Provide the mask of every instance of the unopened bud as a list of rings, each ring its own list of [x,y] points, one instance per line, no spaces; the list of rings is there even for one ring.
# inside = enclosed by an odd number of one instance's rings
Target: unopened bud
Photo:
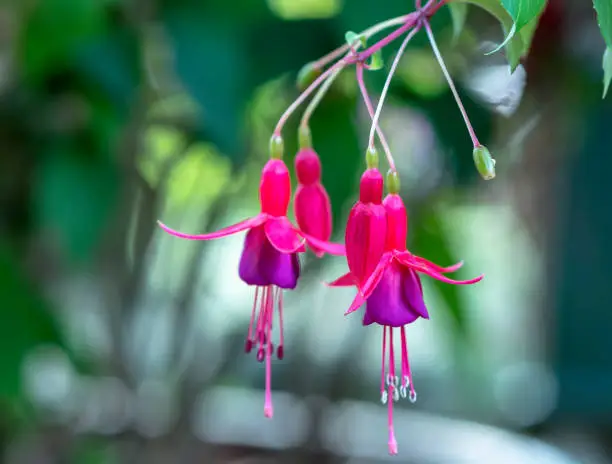
[[[473,157],[477,170],[484,180],[490,180],[495,178],[495,169],[496,161],[492,157],[488,149],[484,146],[478,146],[474,148]]]
[[[273,135],[270,141],[270,158],[275,159],[282,160],[284,153],[284,141],[280,135]]]
[[[316,67],[314,63],[310,62],[303,66],[299,72],[297,78],[297,84],[298,90],[303,91],[307,88],[321,75],[322,71],[320,68]]]

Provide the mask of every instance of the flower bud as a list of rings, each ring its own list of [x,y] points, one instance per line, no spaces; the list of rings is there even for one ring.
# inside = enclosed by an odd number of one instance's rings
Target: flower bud
[[[299,91],[303,91],[307,88],[321,75],[322,71],[320,68],[316,67],[314,63],[310,62],[303,66],[299,72],[297,78],[297,86]]]
[[[488,149],[484,146],[478,146],[474,148],[473,154],[473,158],[477,169],[480,174],[484,180],[490,180],[495,178],[495,169],[496,161],[492,157]]]
[[[321,164],[318,156],[312,148],[301,149],[295,159],[296,172],[299,184],[294,199],[294,209],[296,220],[301,231],[315,238],[326,242],[330,239],[332,230],[332,223],[331,202],[325,189],[320,182],[321,174]],[[324,252],[315,246],[309,245],[318,257],[323,256]]]

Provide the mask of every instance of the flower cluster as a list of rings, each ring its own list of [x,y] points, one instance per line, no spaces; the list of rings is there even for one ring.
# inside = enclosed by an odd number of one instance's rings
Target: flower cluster
[[[318,61],[307,65],[299,75],[298,84],[305,89],[281,117],[271,139],[270,159],[262,169],[259,191],[261,210],[258,215],[216,232],[200,235],[190,235],[175,231],[160,222],[160,226],[171,235],[189,240],[211,240],[246,231],[244,246],[238,269],[241,280],[255,288],[254,302],[245,343],[245,353],[255,352],[257,361],[265,363],[265,417],[273,417],[271,390],[271,367],[274,354],[281,361],[284,356],[283,315],[283,291],[295,289],[300,277],[300,256],[309,248],[318,258],[326,254],[346,257],[348,272],[328,285],[356,287],[356,295],[345,314],[350,314],[364,306],[363,326],[376,324],[382,327],[381,402],[388,405],[389,453],[397,454],[397,444],[393,424],[393,403],[406,396],[414,403],[416,396],[408,355],[406,327],[420,318],[429,319],[420,279],[422,275],[450,284],[474,284],[483,279],[482,275],[470,280],[453,280],[446,275],[457,271],[463,263],[443,268],[407,250],[408,216],[400,191],[400,179],[388,144],[378,122],[390,82],[408,42],[420,30],[424,29],[458,104],[474,146],[473,154],[477,169],[486,180],[494,177],[494,161],[486,148],[479,143],[437,47],[428,19],[441,7],[445,0],[432,0],[413,13],[378,24],[360,34],[347,33],[347,44]],[[312,144],[308,121],[335,78],[350,65],[355,65],[357,82],[372,122],[366,157],[366,168],[359,183],[359,198],[351,210],[346,226],[344,244],[331,243],[332,220],[330,199],[321,181],[321,162]],[[289,171],[283,160],[284,145],[281,133],[286,120],[317,89],[303,115],[299,132],[300,148],[295,158],[295,168],[298,185],[292,200],[297,226],[287,218],[292,190]],[[404,40],[392,65],[377,108],[373,106],[364,81],[364,69],[379,69],[381,49],[403,35]],[[379,169],[379,156],[374,144],[376,133],[386,156],[390,169],[385,180]],[[383,30],[398,25],[394,31],[367,49],[367,40]],[[399,341],[399,352],[394,347],[396,335]],[[396,354],[400,361],[396,370]],[[385,185],[388,193],[383,199]]]

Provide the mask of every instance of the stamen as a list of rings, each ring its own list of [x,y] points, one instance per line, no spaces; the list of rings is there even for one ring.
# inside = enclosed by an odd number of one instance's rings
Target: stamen
[[[264,414],[266,418],[273,418],[273,410],[271,390],[271,362],[273,347],[271,340],[271,335],[274,303],[274,299],[270,297],[267,309],[267,328],[266,339],[271,342],[266,347],[266,355],[265,353],[266,361],[265,386],[265,393]]]
[[[398,449],[397,442],[395,436],[393,422],[393,401],[388,401],[388,419],[389,437],[388,446],[389,450],[389,454],[394,455],[398,454]],[[389,367],[390,375],[394,377],[395,375],[394,355],[393,340],[393,328],[389,326]],[[394,385],[389,385],[389,393],[390,395],[394,394],[395,390]]]
[[[256,287],[251,317],[248,330],[247,340],[245,346],[245,352],[250,353],[252,349],[253,345],[253,327],[254,325],[257,306],[259,293],[259,287]]]
[[[381,374],[381,396],[385,399],[381,401],[385,404],[387,399],[386,385],[385,378],[385,372],[386,350],[386,327],[383,326],[382,350]]]
[[[402,364],[402,369],[403,385],[404,391],[409,385],[410,389],[410,401],[414,403],[416,400],[416,393],[414,388],[411,370],[409,362],[407,342],[405,327],[401,327],[401,336]],[[405,394],[402,396],[405,397]]]
[[[279,328],[280,332],[279,339],[279,345],[277,349],[277,359],[282,360],[284,356],[284,334],[283,311],[283,294],[281,289],[279,287],[278,292],[278,302],[279,324]]]

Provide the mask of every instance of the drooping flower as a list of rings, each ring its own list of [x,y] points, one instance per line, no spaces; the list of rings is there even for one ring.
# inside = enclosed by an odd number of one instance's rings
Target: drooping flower
[[[271,396],[271,359],[274,352],[272,333],[275,307],[278,311],[279,342],[276,352],[277,358],[282,359],[284,355],[283,318],[283,290],[295,289],[300,275],[300,266],[298,253],[305,251],[304,242],[322,251],[335,255],[344,255],[344,246],[328,243],[311,236],[293,226],[287,217],[287,213],[291,195],[291,185],[289,172],[284,162],[279,159],[270,159],[263,169],[259,189],[261,212],[256,216],[213,233],[198,235],[191,235],[178,232],[159,222],[162,229],[176,237],[192,240],[212,240],[248,230],[239,266],[239,276],[245,283],[256,287],[253,307],[245,347],[247,354],[255,348],[258,362],[265,362],[266,367],[265,382],[265,399],[264,412],[267,417],[272,417],[273,411]]]
[[[383,176],[377,168],[378,160],[375,152],[368,151],[368,168],[361,177],[359,201],[354,205],[350,213],[346,228],[345,241],[347,262],[350,272],[329,285],[332,286],[349,286],[353,285],[362,286],[375,269],[380,260],[384,250],[387,231],[387,221],[385,208],[382,204],[383,186]]]
[[[299,183],[294,198],[294,212],[300,230],[322,241],[329,241],[332,231],[332,219],[330,198],[321,182],[321,165],[319,157],[312,148],[306,147],[299,151],[295,159],[295,165],[297,177]],[[322,257],[324,252],[315,246],[309,245],[318,257]]]
[[[346,314],[350,314],[358,309],[365,303],[366,307],[363,319],[363,325],[379,324],[383,327],[381,384],[381,401],[388,404],[389,450],[391,454],[397,454],[397,445],[393,425],[393,402],[408,395],[412,402],[417,401],[409,361],[405,326],[420,318],[429,319],[429,315],[423,299],[423,293],[419,274],[424,274],[446,283],[467,285],[479,282],[484,276],[462,281],[458,281],[447,278],[444,274],[453,272],[461,268],[462,262],[447,268],[441,267],[411,253],[406,249],[407,227],[407,213],[403,202],[399,194],[399,180],[396,173],[390,173],[387,181],[390,193],[383,202],[387,215],[387,232],[385,250],[371,275],[361,287]],[[394,340],[394,333],[400,332],[400,376],[396,375]]]

